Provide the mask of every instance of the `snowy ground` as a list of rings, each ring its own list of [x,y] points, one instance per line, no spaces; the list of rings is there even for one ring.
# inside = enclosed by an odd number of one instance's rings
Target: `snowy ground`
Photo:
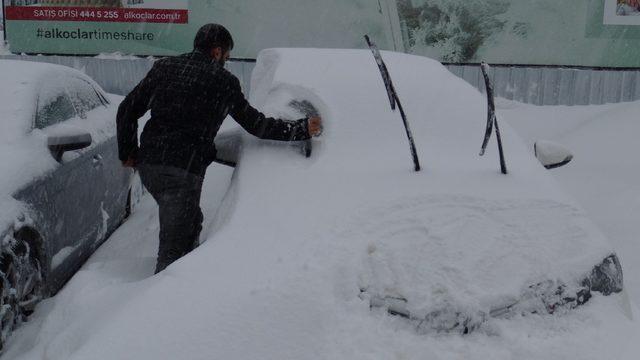
[[[426,66],[423,83],[436,83],[438,87],[409,89],[402,85],[416,82],[414,73],[401,74],[398,89],[414,125],[426,171],[412,174],[399,123],[378,120],[389,112],[383,91],[374,103],[366,89],[380,88],[374,63],[355,67],[346,75],[344,61],[330,62],[337,54],[362,65],[370,54],[340,53],[316,60],[325,65],[315,83],[318,96],[335,105],[331,113],[320,107],[328,122],[324,136],[311,160],[303,159],[294,149],[249,141],[224,206],[231,206],[214,217],[217,205],[230,184],[230,169],[211,167],[204,189],[205,224],[226,223],[204,245],[157,276],[151,276],[157,243],[157,215],[153,201],[148,197],[129,221],[113,235],[57,296],[40,304],[32,318],[11,337],[3,359],[209,359],[213,358],[256,359],[515,359],[635,359],[639,327],[624,316],[623,296],[597,297],[578,310],[552,316],[530,316],[492,321],[471,336],[419,334],[406,321],[371,310],[357,295],[359,281],[381,276],[379,285],[396,285],[406,296],[429,295],[435,299],[472,304],[483,290],[464,280],[471,276],[499,288],[501,283],[474,273],[476,263],[489,273],[494,267],[470,257],[480,246],[472,244],[473,249],[451,247],[450,242],[473,238],[475,229],[486,231],[485,223],[497,218],[509,236],[484,232],[496,245],[519,236],[522,229],[537,235],[536,227],[515,215],[529,212],[555,225],[551,212],[566,209],[565,205],[548,207],[549,202],[527,202],[527,196],[544,196],[564,202],[553,181],[537,169],[508,127],[503,128],[513,176],[507,179],[498,174],[494,149],[484,159],[477,158],[484,113],[482,97],[443,69],[423,59],[399,57],[390,66],[397,69]],[[561,141],[575,151],[576,162],[555,173],[575,171],[581,182],[590,166],[577,160],[591,158],[581,150],[601,125],[614,134],[616,130],[601,124],[579,134],[598,113],[621,119],[631,118],[639,104],[582,108],[540,108],[503,102],[498,115],[510,121],[527,139],[540,136]],[[505,284],[522,272],[519,266],[539,267],[531,253],[554,257],[530,243],[495,262],[497,267],[515,261],[512,274],[501,274]],[[284,82],[311,75],[292,60],[316,55],[300,53],[289,58],[290,74],[263,72],[263,85],[274,79]],[[409,194],[457,190],[462,186],[486,199],[446,195],[412,198]],[[358,77],[362,86],[347,82],[339,89],[350,94],[335,93],[335,83],[345,75]],[[629,283],[636,284],[626,264],[633,261],[621,251]],[[272,99],[297,87],[276,86]],[[552,118],[563,120],[543,127],[535,120]],[[564,233],[568,242],[583,244],[584,238]],[[440,136],[445,129],[456,134],[455,141]],[[434,277],[415,268],[417,260],[423,269],[434,269]],[[605,159],[602,152],[594,151],[594,163]],[[397,244],[403,242],[421,247],[405,249]],[[454,106],[464,96],[466,107]],[[486,200],[517,198],[520,202]],[[629,173],[627,183],[633,185],[634,172]],[[428,112],[428,121],[416,120]],[[266,92],[253,98],[266,100]],[[559,270],[566,264],[550,263]],[[608,142],[625,142],[611,136]],[[297,183],[286,182],[292,174]],[[442,262],[457,265],[437,267]],[[570,211],[579,219],[581,211]],[[631,160],[634,151],[624,153]],[[466,160],[451,163],[450,158]]]

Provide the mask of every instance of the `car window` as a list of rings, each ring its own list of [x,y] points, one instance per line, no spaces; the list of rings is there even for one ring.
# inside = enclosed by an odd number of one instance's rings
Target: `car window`
[[[65,92],[61,92],[54,96],[47,98],[45,102],[38,102],[38,106],[35,121],[35,128],[42,129],[48,126],[56,124],[74,117],[76,113],[75,109],[71,101]]]
[[[88,112],[103,104],[103,101],[93,86],[88,82],[80,78],[73,77],[68,80],[67,88],[68,94],[79,116],[84,118]]]
[[[82,78],[71,76],[66,76],[57,81],[44,82],[39,92],[38,103],[36,112],[35,127],[41,129],[75,117],[85,118],[87,113],[97,107],[109,103],[105,96],[101,94],[99,90],[96,90],[92,84]]]

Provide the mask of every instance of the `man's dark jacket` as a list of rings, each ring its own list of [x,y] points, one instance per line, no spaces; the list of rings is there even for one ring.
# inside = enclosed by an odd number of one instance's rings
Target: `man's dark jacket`
[[[177,167],[202,176],[215,157],[214,139],[225,117],[229,114],[248,132],[262,139],[289,141],[305,140],[309,138],[306,119],[294,121],[287,121],[266,117],[250,105],[244,96],[238,79],[207,55],[197,51],[178,56],[158,60],[146,76],[123,101],[119,107],[117,117],[117,131],[120,160],[125,161],[131,156],[139,164],[163,165]],[[138,150],[137,137],[137,122],[150,108],[152,116],[145,126]]]

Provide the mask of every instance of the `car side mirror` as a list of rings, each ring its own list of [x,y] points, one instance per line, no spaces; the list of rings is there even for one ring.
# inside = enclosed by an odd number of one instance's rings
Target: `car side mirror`
[[[223,165],[232,167],[236,167],[242,146],[242,133],[236,130],[231,130],[224,132],[218,133],[215,138],[216,154],[214,161]]]
[[[92,138],[90,134],[84,130],[70,127],[61,127],[55,131],[48,132],[47,145],[56,161],[60,162],[64,153],[68,151],[77,150],[85,148],[92,144]]]
[[[558,168],[567,164],[573,159],[573,154],[567,149],[556,143],[548,141],[537,141],[534,145],[534,152],[536,157],[546,169]]]

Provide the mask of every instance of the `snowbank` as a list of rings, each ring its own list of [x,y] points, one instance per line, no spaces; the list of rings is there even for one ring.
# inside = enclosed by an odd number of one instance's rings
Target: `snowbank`
[[[615,246],[620,257],[626,274],[625,281],[633,301],[640,302],[640,278],[635,274],[640,274],[640,244],[637,238],[637,220],[640,213],[640,174],[638,157],[640,146],[636,135],[640,132],[640,123],[637,119],[637,115],[640,110],[640,102],[592,106],[574,106],[537,107],[505,101],[500,101],[498,113],[519,131],[531,147],[535,141],[542,139],[555,141],[571,150],[575,157],[569,165],[551,172],[567,192],[576,198]]]
[[[383,52],[412,125],[424,171],[415,174],[399,115],[391,112],[375,62],[367,51],[269,50],[261,53],[254,74],[252,102],[272,114],[298,116],[284,105],[291,99],[307,98],[320,110],[326,123],[324,137],[315,141],[312,159],[303,158],[296,147],[245,138],[241,159],[219,214],[210,220],[208,241],[155,277],[110,283],[101,288],[92,287],[90,273],[81,271],[67,287],[75,296],[52,300],[38,309],[38,323],[27,324],[10,347],[7,358],[92,359],[134,358],[139,359],[425,359],[482,359],[621,358],[629,348],[619,333],[640,334],[635,324],[625,314],[625,296],[595,297],[581,309],[553,316],[535,315],[488,321],[472,336],[418,334],[412,324],[369,307],[359,296],[361,290],[405,297],[414,313],[451,309],[463,312],[487,311],[490,305],[519,296],[528,285],[544,280],[576,281],[613,250],[575,204],[566,197],[509,126],[502,127],[510,176],[500,175],[494,143],[484,158],[477,156],[485,124],[485,99],[474,89],[430,59]]]

